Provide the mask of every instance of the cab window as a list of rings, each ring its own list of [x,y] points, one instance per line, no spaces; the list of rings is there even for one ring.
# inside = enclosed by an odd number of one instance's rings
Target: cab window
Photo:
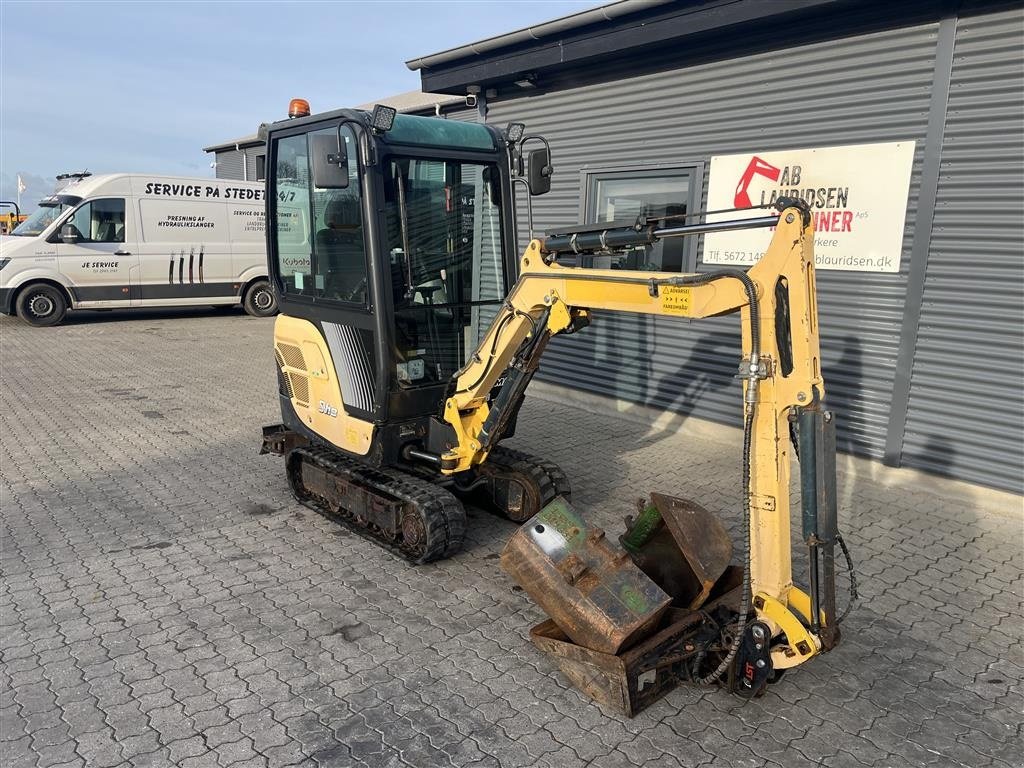
[[[385,169],[385,232],[395,312],[395,336],[398,356],[397,379],[402,388],[445,382],[463,366],[484,337],[505,296],[501,230],[502,225],[496,165],[450,160],[394,157]]]
[[[277,195],[276,235],[278,265],[283,292],[366,306],[368,295],[367,270],[356,140],[351,128],[341,128],[341,138],[348,154],[349,186],[345,189],[321,189],[316,187],[310,174],[309,149],[314,135],[338,136],[338,128],[330,127],[305,135],[286,137],[278,141],[275,170]]]
[[[359,304],[367,304],[367,270],[362,221],[361,200],[355,137],[348,127],[341,130],[341,138],[348,154],[349,186],[344,189],[319,189],[313,183],[312,190],[313,216],[315,236],[313,251],[314,257],[313,277],[318,296]],[[319,135],[337,136],[337,129],[332,127],[311,133],[310,137]]]
[[[78,237],[77,243],[125,243],[125,200],[121,198],[110,198],[89,201],[80,206],[74,213],[59,229],[62,230],[69,225],[73,227]],[[59,241],[61,232],[55,232],[55,238]]]

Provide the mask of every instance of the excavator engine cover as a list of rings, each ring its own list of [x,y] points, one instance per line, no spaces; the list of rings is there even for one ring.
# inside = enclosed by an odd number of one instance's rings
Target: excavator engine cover
[[[635,566],[627,553],[608,541],[603,530],[590,527],[563,497],[558,497],[522,526],[510,539],[501,555],[501,566],[554,621],[577,646],[608,654],[616,654],[649,635],[655,628],[673,599]]]

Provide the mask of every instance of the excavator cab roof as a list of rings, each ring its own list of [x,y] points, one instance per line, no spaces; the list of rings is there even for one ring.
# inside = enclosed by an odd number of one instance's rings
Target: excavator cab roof
[[[315,125],[334,122],[341,120],[355,122],[374,135],[382,143],[388,145],[430,148],[449,150],[494,153],[502,150],[505,140],[501,132],[492,126],[477,123],[401,114],[396,115],[390,128],[385,131],[372,128],[371,113],[362,110],[348,109],[339,109],[279,121],[261,126],[258,134],[265,139],[272,133],[303,128],[308,131]]]

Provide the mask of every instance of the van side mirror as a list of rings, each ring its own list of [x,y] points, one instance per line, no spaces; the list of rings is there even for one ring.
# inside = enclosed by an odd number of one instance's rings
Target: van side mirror
[[[340,136],[336,135],[312,135],[312,166],[314,186],[321,189],[346,189],[349,184],[349,175],[347,147],[340,143]]]
[[[80,234],[74,224],[69,223],[62,226],[60,233],[61,241],[66,244],[76,244],[80,238]]]
[[[553,169],[550,164],[550,153],[546,146],[545,148],[529,151],[527,163],[528,169],[527,178],[531,196],[537,196],[545,194],[550,190]]]

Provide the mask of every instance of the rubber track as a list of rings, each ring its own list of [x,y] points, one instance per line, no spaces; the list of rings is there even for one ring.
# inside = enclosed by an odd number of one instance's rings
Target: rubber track
[[[504,446],[498,446],[489,453],[487,460],[499,464],[533,479],[541,491],[542,500],[541,504],[542,508],[559,495],[569,500],[571,495],[571,487],[568,478],[562,469],[552,461]]]
[[[462,503],[446,489],[397,469],[371,467],[329,448],[312,445],[294,449],[287,455],[286,462],[289,484],[296,499],[318,513],[414,564],[422,564],[451,556],[461,548],[466,530],[466,515]],[[371,491],[412,504],[420,510],[424,520],[428,545],[422,555],[415,556],[383,537],[361,526],[343,513],[335,513],[318,503],[316,498],[297,489],[299,477],[293,477],[292,462],[298,456]]]

